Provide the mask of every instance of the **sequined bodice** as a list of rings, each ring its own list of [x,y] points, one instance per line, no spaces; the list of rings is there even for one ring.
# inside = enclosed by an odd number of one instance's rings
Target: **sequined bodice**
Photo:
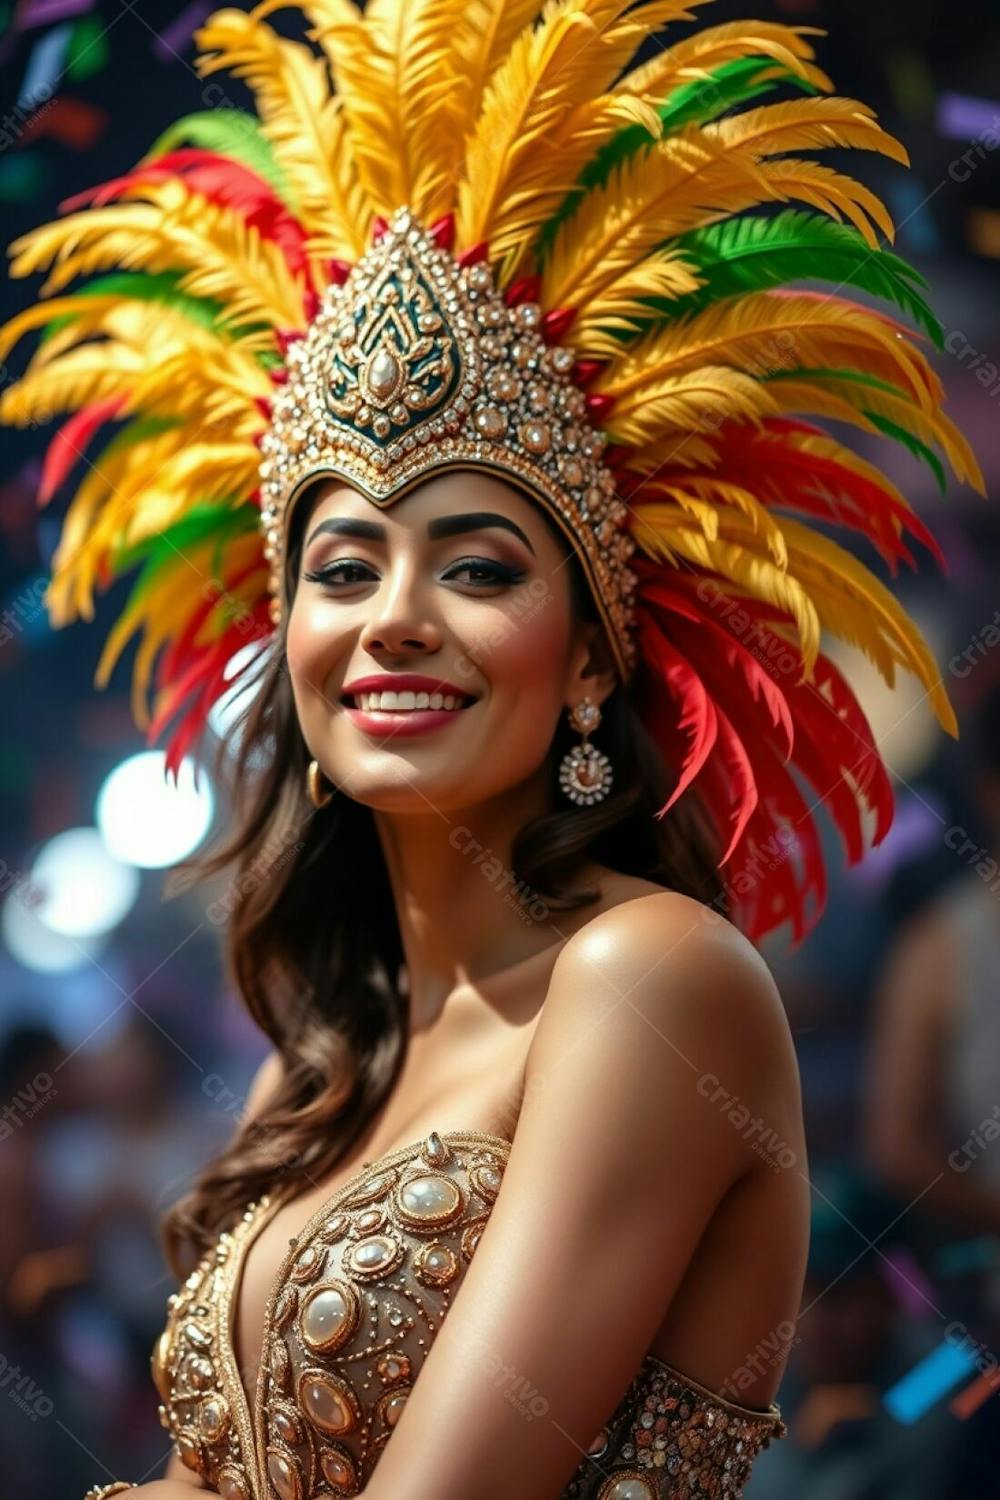
[[[325,1500],[359,1493],[369,1479],[473,1255],[499,1189],[511,1143],[473,1130],[430,1135],[368,1164],[320,1207],[289,1247],[265,1308],[260,1365],[251,1409],[235,1360],[232,1328],[246,1248],[281,1202],[268,1196],[251,1205],[168,1301],[168,1321],[152,1352],[153,1377],[163,1400],[159,1415],[183,1461],[226,1500]],[[619,1405],[592,1441],[561,1500],[661,1500],[667,1496],[737,1498],[759,1449],[785,1432],[777,1404],[764,1411],[738,1406],[710,1393],[651,1354],[646,1356]]]

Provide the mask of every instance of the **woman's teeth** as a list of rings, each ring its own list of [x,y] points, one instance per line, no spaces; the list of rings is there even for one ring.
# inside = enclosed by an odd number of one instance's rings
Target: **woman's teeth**
[[[354,701],[358,707],[367,712],[404,711],[419,709],[437,709],[456,710],[465,707],[468,700],[449,694],[406,691],[398,692],[385,691],[383,692],[365,692],[354,695]]]

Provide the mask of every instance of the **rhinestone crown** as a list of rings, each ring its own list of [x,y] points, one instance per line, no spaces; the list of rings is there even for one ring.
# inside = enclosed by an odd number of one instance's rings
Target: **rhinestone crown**
[[[513,482],[546,506],[581,560],[624,678],[628,679],[637,658],[632,632],[635,576],[628,564],[636,545],[624,528],[628,508],[616,495],[613,473],[601,460],[607,439],[587,423],[585,396],[571,378],[576,356],[570,348],[547,343],[540,332],[541,310],[536,303],[506,304],[485,261],[461,267],[402,207],[375,246],[353,267],[342,284],[328,287],[307,333],[287,350],[288,378],[276,397],[270,428],[261,440],[261,522],[270,569],[271,619],[280,623],[285,584],[285,537],[295,502],[318,476],[340,476],[382,508],[434,472],[483,468]]]

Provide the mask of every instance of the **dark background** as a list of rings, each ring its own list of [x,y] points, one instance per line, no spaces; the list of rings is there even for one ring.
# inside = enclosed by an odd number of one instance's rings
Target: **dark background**
[[[158,1476],[167,1453],[147,1364],[172,1284],[158,1252],[153,1224],[204,1157],[230,1134],[262,1045],[220,976],[221,930],[204,889],[164,902],[162,871],[142,870],[138,898],[125,920],[73,965],[53,974],[18,958],[0,934],[0,1265],[0,1487],[9,1500],[74,1497],[96,1480]],[[846,871],[830,837],[831,901],[820,930],[794,955],[781,933],[765,945],[791,1016],[802,1068],[817,1207],[815,1274],[832,1288],[804,1318],[781,1401],[791,1417],[825,1376],[814,1346],[856,1316],[879,1251],[869,1247],[899,1213],[891,1240],[919,1253],[920,1207],[880,1198],[860,1140],[859,1123],[875,985],[895,936],[934,890],[965,873],[945,835],[958,824],[991,849],[998,834],[975,794],[968,735],[956,747],[935,729],[909,684],[897,704],[872,685],[862,692],[894,772],[898,811],[895,832],[861,870]],[[703,23],[749,14],[828,28],[817,53],[841,92],[869,101],[912,153],[912,172],[859,152],[845,165],[886,199],[900,228],[896,247],[928,276],[951,351],[937,360],[955,418],[971,438],[993,487],[1000,396],[962,353],[970,346],[1000,365],[1000,153],[983,133],[992,121],[1000,145],[1000,10],[995,1],[806,0],[739,6],[721,0],[701,13]],[[52,631],[38,602],[66,494],[40,515],[34,497],[46,432],[2,430],[0,472],[0,640],[0,901],[15,902],[44,843],[64,830],[93,824],[95,797],[110,770],[145,746],[128,713],[128,656],[103,695],[91,687],[100,648],[125,596],[121,586],[100,601],[96,626]],[[5,117],[0,128],[0,220],[3,244],[53,215],[60,199],[127,170],[171,120],[206,105],[189,34],[211,7],[105,3],[54,6],[0,4],[0,59]],[[800,1500],[1000,1496],[996,1397],[963,1423],[940,1401],[911,1426],[888,1418],[799,1430],[760,1459],[749,1493]],[[951,571],[944,580],[923,555],[920,576],[901,580],[900,592],[945,664],[983,635],[1000,603],[1000,506],[952,486],[942,499],[928,471],[880,446],[876,453],[941,540]],[[901,1301],[884,1325],[897,1377],[944,1336],[939,1317]],[[968,670],[943,669],[963,726],[971,724],[1000,677],[1000,653],[985,643]],[[937,1285],[936,1307],[995,1337],[972,1284],[954,1277]],[[54,105],[30,115],[15,103],[46,45],[63,60],[51,69]],[[3,318],[30,302],[38,279],[0,285]],[[977,100],[973,134],[955,132],[948,94]],[[20,372],[25,351],[18,348],[2,381]],[[231,101],[246,102],[240,84],[223,80]]]

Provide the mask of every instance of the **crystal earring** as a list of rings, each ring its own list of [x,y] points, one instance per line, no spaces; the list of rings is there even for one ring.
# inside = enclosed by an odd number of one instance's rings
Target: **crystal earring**
[[[313,759],[310,763],[307,770],[307,791],[311,802],[316,809],[320,809],[330,801],[333,795],[333,787],[324,793],[323,786],[323,776],[317,760]]]
[[[559,783],[566,796],[577,805],[591,805],[601,801],[607,796],[613,781],[613,771],[607,756],[588,743],[589,735],[601,722],[601,711],[588,696],[569,712],[571,726],[583,735],[582,742],[566,753],[560,764]]]

